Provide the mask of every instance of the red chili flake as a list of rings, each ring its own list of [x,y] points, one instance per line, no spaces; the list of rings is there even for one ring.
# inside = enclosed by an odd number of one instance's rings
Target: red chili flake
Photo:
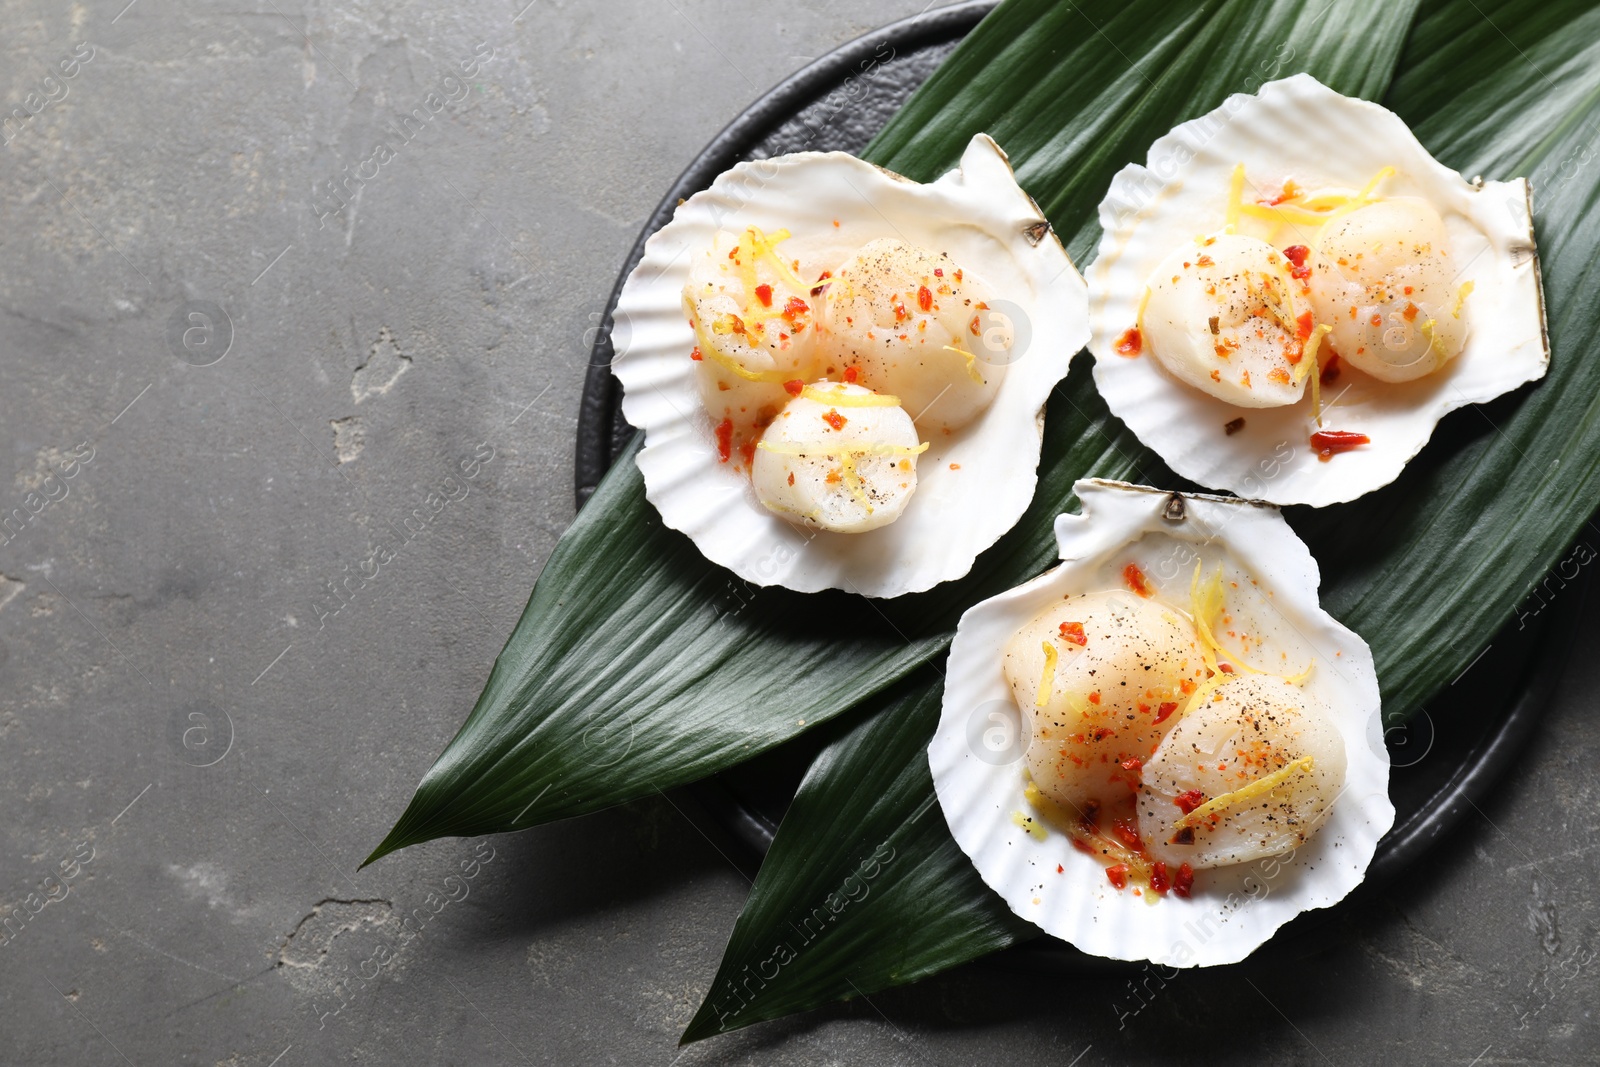
[[[843,380],[847,383],[856,383],[859,378],[859,369],[853,366],[845,368],[843,375]]]
[[[1087,699],[1091,704],[1098,705],[1101,703],[1101,695],[1099,691],[1094,691],[1089,694]]]
[[[1319,460],[1327,462],[1336,454],[1346,452],[1370,443],[1370,439],[1367,435],[1356,432],[1332,430],[1322,430],[1311,433],[1310,440],[1311,447],[1317,452]]]
[[[797,317],[810,311],[809,305],[802,299],[798,297],[791,297],[785,306],[782,316],[793,325]]]
[[[1326,361],[1322,365],[1319,375],[1319,380],[1322,385],[1327,385],[1340,374],[1340,358],[1336,352],[1330,352]]]
[[[720,461],[725,463],[729,461],[731,455],[733,426],[731,419],[725,418],[715,428],[715,433]]]
[[[954,273],[954,278],[959,284],[963,279],[963,272],[961,269],[957,269]]]
[[[1171,886],[1167,865],[1164,861],[1155,861],[1150,874],[1150,888],[1160,896],[1165,896]]]
[[[1173,878],[1172,891],[1181,898],[1188,899],[1191,895],[1194,879],[1194,872],[1190,864],[1186,862],[1181,864],[1177,873]]]
[[[926,286],[920,286],[917,294],[918,306],[922,311],[927,312],[931,310],[932,306],[933,295],[930,289]]]
[[[1154,723],[1159,724],[1163,722],[1175,712],[1178,706],[1177,702],[1169,702],[1160,703]]]
[[[698,346],[695,346],[692,351],[690,358],[694,361],[703,361],[703,356]]]
[[[836,431],[841,430],[848,420],[834,409],[828,409],[830,410],[820,417]]]
[[[819,276],[818,283],[809,291],[813,297],[817,297],[827,290],[828,286],[824,283],[833,276],[831,271],[824,270]]]
[[[1375,314],[1371,317],[1370,324],[1375,327],[1380,326],[1382,323],[1381,315]]]
[[[803,380],[799,379],[784,381],[783,386],[786,392],[793,396],[799,396],[803,391],[805,384]]]
[[[1123,579],[1128,588],[1141,597],[1148,598],[1152,596],[1154,591],[1149,585],[1144,574],[1137,564],[1129,562],[1123,569]]]
[[[1403,291],[1404,295],[1410,296],[1413,292],[1413,286],[1404,286]]]
[[[1284,255],[1292,265],[1290,271],[1291,276],[1299,280],[1303,280],[1311,274],[1311,267],[1306,263],[1309,252],[1309,247],[1302,245],[1295,245],[1284,249]]]
[[[739,451],[746,467],[752,466],[753,462],[754,453],[756,449],[756,440],[752,438],[742,443],[739,447]]]
[[[1117,840],[1130,850],[1136,852],[1143,852],[1144,846],[1136,826],[1132,821],[1119,819],[1114,822],[1113,833]]]
[[[1130,757],[1119,764],[1125,770],[1132,772],[1136,772],[1142,769],[1143,761],[1137,757]]]
[[[1219,668],[1220,672],[1224,674],[1234,674],[1234,669],[1232,665],[1227,663],[1220,663]]]
[[[1058,864],[1057,873],[1064,873],[1064,867],[1065,866]]]
[[[935,268],[933,272],[935,277],[943,277],[943,272],[942,268]]]
[[[1402,312],[1404,319],[1408,322],[1414,321],[1417,315],[1419,310],[1414,303],[1408,301],[1407,305]]]
[[[969,324],[969,331],[974,335],[979,335],[981,332],[980,316],[974,315]]]
[[[761,284],[756,286],[755,292],[762,305],[770,308],[772,300],[772,287],[768,284]]]
[[[793,486],[795,483],[795,477],[793,472],[790,472],[787,477],[787,481],[790,486]]]
[[[1118,338],[1115,344],[1115,350],[1119,355],[1129,358],[1137,357],[1142,350],[1142,336],[1139,328],[1135,327],[1123,332]]]
[[[1203,267],[1213,266],[1214,262],[1210,256],[1202,254],[1195,261],[1198,266]]]
[[[1071,837],[1069,840],[1072,846],[1079,851],[1088,854],[1092,854],[1092,849],[1086,842],[1076,837]]]
[[[1303,342],[1310,337],[1314,327],[1314,318],[1312,312],[1307,311],[1300,314],[1297,318],[1297,338]]]
[[[1087,640],[1082,622],[1070,621],[1059,624],[1059,631],[1062,639],[1080,646],[1086,646]]]
[[[1124,864],[1116,864],[1106,869],[1106,874],[1109,882],[1117,890],[1123,890],[1127,884],[1128,867]]]
[[[1109,737],[1115,737],[1115,731],[1108,727],[1098,727],[1089,734],[1089,739],[1094,742],[1102,741]]]
[[[1174,798],[1174,804],[1186,815],[1190,813],[1202,805],[1206,798],[1200,789],[1191,789]]]
[[[893,310],[896,322],[903,321],[910,317],[910,313],[906,308],[903,303],[897,302],[893,305]]]

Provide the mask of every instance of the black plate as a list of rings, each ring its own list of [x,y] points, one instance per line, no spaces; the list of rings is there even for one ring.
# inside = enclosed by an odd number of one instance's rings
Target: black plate
[[[576,501],[581,508],[635,431],[621,417],[620,390],[608,367],[614,354],[610,339],[611,313],[625,279],[641,258],[645,240],[669,220],[677,202],[709,186],[717,175],[738,162],[804,150],[859,151],[995,4],[977,1],[897,22],[822,57],[766,94],[718,134],[681,175],[647,222],[616,284],[592,352],[580,411],[576,448]],[[1390,791],[1397,810],[1395,827],[1382,841],[1357,898],[1366,897],[1411,864],[1481,802],[1532,733],[1561,676],[1584,596],[1561,597],[1526,623],[1516,619],[1498,634],[1487,652],[1407,725],[1390,728],[1386,738],[1394,765]],[[722,831],[743,847],[752,866],[764,855],[800,781],[816,753],[843,728],[832,723],[688,789]],[[1030,969],[1080,972],[1089,968],[1124,966],[1090,957],[1052,939],[1042,939],[1001,954],[1000,960]],[[1276,941],[1282,943],[1322,925],[1330,910],[1301,915]]]

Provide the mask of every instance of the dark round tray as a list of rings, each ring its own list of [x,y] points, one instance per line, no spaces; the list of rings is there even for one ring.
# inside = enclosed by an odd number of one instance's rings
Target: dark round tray
[[[619,386],[611,373],[611,313],[624,282],[640,259],[646,239],[669,220],[678,202],[709,186],[716,176],[737,162],[804,150],[860,151],[995,3],[984,0],[949,7],[896,22],[820,58],[767,93],[723,129],[676,180],[647,222],[619,276],[592,350],[579,416],[576,446],[576,498],[580,509],[635,432],[621,415]],[[1352,899],[1364,899],[1417,860],[1484,799],[1532,733],[1561,676],[1584,598],[1581,594],[1560,598],[1528,623],[1507,624],[1481,656],[1433,704],[1385,735],[1394,765],[1390,790],[1397,810],[1395,826],[1380,843],[1366,880]],[[719,829],[743,848],[746,866],[758,864],[814,755],[840,730],[822,727],[688,789]],[[1000,954],[999,961],[1031,970],[1069,971],[1126,966],[1087,956],[1060,942],[1043,938]],[[1291,943],[1323,925],[1334,909],[1302,914],[1273,944]]]

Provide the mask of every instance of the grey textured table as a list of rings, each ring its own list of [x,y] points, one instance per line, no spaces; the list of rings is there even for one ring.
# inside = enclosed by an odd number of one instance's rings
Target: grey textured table
[[[0,902],[0,1062],[21,1064],[674,1063],[676,1037],[706,989],[747,887],[743,876],[666,800],[488,841],[436,841],[355,872],[465,714],[555,539],[571,517],[572,433],[588,342],[615,273],[659,193],[718,127],[779,78],[838,43],[923,6],[913,0],[756,5],[728,0],[526,1],[197,7],[156,0],[64,4],[3,0],[0,84],[7,120],[0,178],[0,418],[13,477],[0,488]],[[1576,660],[1540,735],[1491,803],[1380,903],[1344,913],[1334,945],[1291,961],[1145,981],[1139,1000],[1122,984],[1027,977],[985,966],[690,1048],[678,1063],[1173,1063],[1205,1050],[1239,1063],[1594,1062],[1596,990],[1600,661]],[[1589,611],[1580,649],[1600,641],[1600,615]]]

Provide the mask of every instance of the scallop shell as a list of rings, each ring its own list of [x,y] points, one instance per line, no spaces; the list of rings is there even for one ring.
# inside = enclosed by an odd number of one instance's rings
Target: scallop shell
[[[1428,440],[1441,416],[1456,408],[1489,400],[1544,375],[1549,357],[1527,181],[1471,182],[1433,158],[1397,115],[1375,104],[1344,97],[1304,74],[1265,84],[1257,95],[1233,94],[1215,111],[1178,127],[1151,145],[1146,166],[1130,165],[1117,174],[1099,210],[1104,233],[1090,274],[1093,378],[1111,410],[1177,473],[1204,486],[1283,504],[1325,505],[1350,500],[1392,482]],[[1443,214],[1460,282],[1472,281],[1469,336],[1463,351],[1442,370],[1413,382],[1389,385],[1348,369],[1323,392],[1325,427],[1368,434],[1372,444],[1321,463],[1310,446],[1310,398],[1283,408],[1241,409],[1181,383],[1148,355],[1128,359],[1114,352],[1117,337],[1136,322],[1148,278],[1160,261],[1181,244],[1223,226],[1231,173],[1240,161],[1255,188],[1274,188],[1291,177],[1303,188],[1362,188],[1385,165],[1397,168],[1382,192],[1426,198]],[[1245,425],[1229,435],[1223,427],[1241,416]],[[1297,235],[1295,243],[1309,243],[1310,233]]]
[[[1393,824],[1394,810],[1387,793],[1390,763],[1383,739],[1379,692],[1370,650],[1360,638],[1318,606],[1319,571],[1308,550],[1272,506],[1228,498],[1169,493],[1123,483],[1086,479],[1075,486],[1084,512],[1057,517],[1056,532],[1063,564],[1034,580],[979,604],[962,615],[949,656],[940,723],[928,751],[937,796],[952,834],[981,876],[1019,916],[1090,954],[1181,967],[1241,961],[1296,914],[1337,903],[1362,881],[1379,839]],[[1196,559],[1209,570],[1222,563],[1229,610],[1240,628],[1254,631],[1262,642],[1245,660],[1258,667],[1292,675],[1315,656],[1317,665],[1304,685],[1324,700],[1345,743],[1348,765],[1345,787],[1323,828],[1291,856],[1198,872],[1191,900],[1169,895],[1156,904],[1110,885],[1102,866],[1053,829],[1040,840],[1017,824],[1015,813],[1030,814],[1023,774],[1027,730],[1002,673],[1003,647],[1017,630],[1062,596],[1120,586],[1122,568],[1135,561],[1166,601],[1185,606]]]
[[[1030,502],[1036,482],[1045,399],[1088,339],[1086,286],[1034,202],[1018,187],[1003,151],[981,133],[969,142],[959,168],[928,184],[917,183],[843,153],[800,153],[737,165],[678,207],[671,221],[649,240],[616,305],[614,370],[624,389],[623,414],[647,436],[637,460],[651,501],[667,526],[687,534],[705,556],[756,585],[779,585],[805,593],[834,587],[881,598],[919,591],[966,574],[978,554],[1013,526]],[[849,535],[799,529],[761,507],[746,476],[721,463],[688,356],[695,342],[680,305],[690,254],[709,245],[718,229],[741,229],[751,224],[769,232],[787,227],[810,260],[835,267],[872,238],[895,237],[949,254],[1003,296],[1017,331],[1012,360],[994,401],[979,419],[954,435],[933,441],[918,463],[918,490],[899,521],[868,533]]]

